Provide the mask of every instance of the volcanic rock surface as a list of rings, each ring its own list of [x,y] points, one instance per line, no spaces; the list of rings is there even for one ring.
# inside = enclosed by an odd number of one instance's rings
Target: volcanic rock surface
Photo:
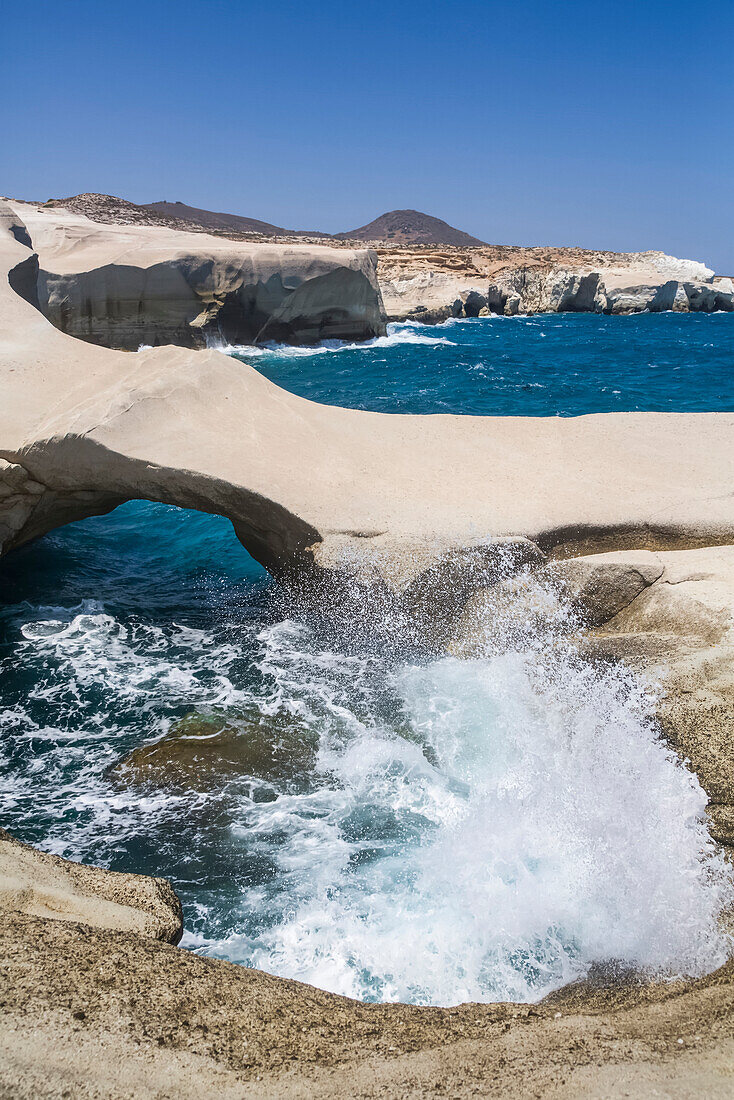
[[[463,575],[507,556],[560,589],[593,626],[589,656],[640,662],[643,673],[664,681],[659,713],[669,739],[690,757],[712,799],[715,836],[731,845],[732,550],[734,539],[734,415],[613,414],[572,419],[387,416],[319,406],[283,392],[252,370],[216,352],[163,347],[133,355],[80,342],[54,328],[37,307],[37,260],[16,211],[0,210],[0,353],[0,543],[4,551],[63,523],[139,496],[228,515],[243,543],[275,573],[309,569],[387,588],[409,599],[426,599],[426,577],[452,591]],[[701,981],[648,984],[613,973],[562,990],[539,1005],[466,1005],[453,1009],[365,1005],[223,962],[201,958],[151,938],[151,926],[119,923],[119,909],[142,895],[131,883],[118,895],[117,877],[70,866],[2,838],[0,957],[3,1031],[0,1094],[16,1097],[273,1096],[515,1096],[730,1095],[734,1060],[734,980],[731,962]],[[176,939],[174,905],[168,896],[167,936]],[[457,609],[466,638],[472,604]]]
[[[297,242],[293,244],[237,242],[200,233],[150,225],[102,224],[60,208],[46,209],[16,203],[15,215],[26,224],[40,257],[38,293],[40,308],[59,330],[93,343],[135,352],[141,345],[174,344],[185,347],[204,347],[211,343],[252,344],[273,341],[307,345],[327,339],[363,341],[386,332],[374,252]]]

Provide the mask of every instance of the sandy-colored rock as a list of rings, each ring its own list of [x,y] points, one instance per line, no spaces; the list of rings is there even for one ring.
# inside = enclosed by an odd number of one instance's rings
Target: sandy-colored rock
[[[593,659],[620,660],[634,668],[656,693],[655,711],[660,727],[671,745],[689,762],[709,796],[713,835],[721,844],[734,845],[734,545],[671,551],[619,551],[557,561],[519,573],[473,593],[453,623],[449,651],[460,657],[491,655],[509,644],[533,643],[544,636],[580,635],[580,652]]]
[[[526,536],[546,551],[570,554],[616,546],[698,545],[734,540],[734,498],[730,492],[734,455],[734,414],[631,413],[563,418],[386,415],[318,405],[281,390],[253,369],[218,352],[159,347],[133,355],[80,342],[57,330],[6,283],[0,290],[0,457],[47,491],[0,500],[0,537],[4,551],[67,521],[106,511],[129,498],[145,498],[226,515],[246,548],[272,572],[281,574],[314,565],[314,549],[329,538],[340,537],[368,558],[372,540],[393,539],[406,551],[411,543],[460,549],[487,538]],[[0,235],[0,261],[10,273],[29,261],[29,249],[8,232]]]
[[[664,568],[662,576],[589,638],[589,651],[629,662],[660,694],[655,710],[664,734],[682,757],[688,759],[710,799],[708,811],[712,821],[712,834],[721,844],[734,845],[734,546],[724,546],[679,552],[664,552],[656,555]]]
[[[582,627],[592,627],[579,638],[580,652],[593,659],[622,661],[631,666],[654,690],[656,719],[668,741],[691,766],[709,796],[713,837],[723,844],[734,845],[734,545],[658,552],[620,551],[549,563],[534,570],[528,569],[474,593],[454,623],[448,649],[462,658],[490,655],[509,643],[537,642],[545,631],[549,639],[564,634],[578,637]]]
[[[664,567],[658,555],[644,550],[621,555],[600,554],[590,558],[574,558],[551,562],[535,574],[537,579],[552,586],[566,604],[579,613],[585,625],[597,626],[608,621],[627,607],[648,587],[661,577]]]
[[[303,243],[250,243],[159,226],[101,224],[62,209],[16,204],[12,208],[18,222],[25,221],[41,261],[37,284],[40,307],[57,328],[81,339],[109,347],[136,351],[142,345],[175,344],[186,347],[205,347],[208,343],[247,344],[274,341],[308,345],[325,339],[364,340],[384,334],[385,325],[374,251]]]
[[[507,267],[490,282],[488,293],[489,307],[493,312],[508,315],[543,312],[592,312],[622,314],[641,312],[734,310],[734,289],[728,286],[729,280],[715,280],[712,271],[701,264],[659,254],[640,254],[632,257],[624,264],[600,265],[596,270],[583,265],[536,265],[521,267]]]
[[[284,393],[255,372],[216,353],[164,348],[134,356],[81,343],[55,329],[11,283],[0,287],[0,453],[10,492],[0,502],[6,548],[67,521],[138,495],[229,515],[242,541],[275,572],[321,560],[322,572],[343,571],[344,554],[358,557],[358,573],[374,568],[394,592],[426,596],[426,574],[456,582],[456,561],[493,566],[497,536],[529,549],[521,568],[543,568],[551,596],[562,580],[575,603],[598,621],[612,615],[590,639],[597,657],[623,657],[664,683],[659,712],[668,737],[686,753],[713,799],[712,819],[722,842],[732,828],[731,735],[721,718],[730,714],[732,546],[666,550],[734,540],[734,416],[642,414],[574,418],[391,417],[318,406]],[[701,981],[649,986],[637,982],[567,989],[541,1005],[467,1005],[455,1009],[367,1006],[219,961],[204,959],[145,937],[156,925],[135,886],[122,895],[110,874],[76,869],[7,841],[9,869],[1,873],[6,907],[0,925],[0,1006],[3,1016],[0,1093],[16,1097],[245,1096],[615,1096],[663,1090],[672,1096],[726,1096],[734,1073],[734,988],[731,964]],[[29,247],[0,225],[0,257],[9,273],[32,269]],[[543,551],[561,558],[610,546],[630,548],[586,562],[543,561]],[[508,578],[496,570],[496,585],[520,585],[525,573]],[[409,569],[394,566],[415,553]]]
[[[297,983],[129,935],[18,915],[0,925],[0,1009],[4,1033],[0,1057],[0,1095],[26,1100],[101,1097],[117,1100],[145,1097],[361,1098],[446,1097],[609,1097],[662,1095],[673,1098],[729,1097],[734,1064],[734,975],[731,964],[702,980],[656,985],[605,979],[567,988],[539,1005],[465,1005],[450,1009],[362,1004]]]
[[[69,861],[23,844],[0,829],[0,908],[5,921],[8,913],[83,923],[89,926],[136,934],[171,943],[177,943],[183,931],[181,905],[167,880],[138,875],[118,873]]]
[[[486,299],[488,312],[509,315],[542,312],[591,312],[621,313],[647,310],[708,311],[734,309],[734,287],[729,279],[715,277],[713,271],[697,261],[679,259],[660,252],[624,253],[597,252],[575,248],[524,248],[512,246],[487,246],[471,248],[378,247],[380,284],[388,317],[395,320],[410,319],[433,324],[454,317],[478,315],[464,307],[465,299],[474,294]]]

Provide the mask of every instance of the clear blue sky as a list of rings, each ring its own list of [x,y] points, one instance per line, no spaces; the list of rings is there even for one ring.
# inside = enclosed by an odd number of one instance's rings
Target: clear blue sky
[[[734,273],[734,0],[702,6],[679,0],[619,0],[601,5],[573,0],[522,0],[501,4],[415,0],[296,3],[237,0],[60,0],[5,4],[0,40],[0,87],[4,109],[0,193],[43,200],[88,191],[110,192],[139,202],[165,199],[262,218],[289,227],[339,231],[365,223],[386,210],[408,206],[432,213],[492,243],[571,244],[623,250],[657,248],[706,261],[723,273]]]

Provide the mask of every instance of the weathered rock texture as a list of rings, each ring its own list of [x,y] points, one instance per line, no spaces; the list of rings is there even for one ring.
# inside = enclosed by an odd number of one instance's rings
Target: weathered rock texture
[[[167,880],[132,874],[111,872],[69,861],[37,850],[18,841],[0,828],[0,907],[3,921],[8,913],[82,923],[89,926],[128,932],[175,944],[180,940],[183,930],[181,905]]]
[[[13,914],[0,924],[0,1010],[4,1035],[0,1051],[0,1095],[26,1100],[97,1098],[136,1100],[142,1097],[308,1098],[501,1097],[563,1100],[652,1096],[729,1098],[734,1068],[734,970],[731,964],[697,982],[621,986],[602,980],[569,987],[538,1005],[465,1005],[450,1009],[387,1005],[366,1005],[226,962],[204,958],[139,936]]]
[[[575,270],[559,266],[547,268],[522,267],[500,273],[489,285],[488,302],[490,312],[507,314],[549,312],[594,312],[614,314],[670,311],[734,311],[734,286],[730,279],[715,279],[713,273],[703,265],[658,254],[641,255],[637,261],[626,266]]]
[[[589,652],[629,662],[660,691],[657,712],[664,734],[682,758],[688,759],[710,799],[708,810],[715,840],[734,848],[734,546],[724,546],[649,555],[662,574],[622,606],[609,606],[609,614],[588,639]],[[629,555],[610,556],[620,564],[629,564]]]
[[[580,640],[581,652],[594,659],[621,660],[630,665],[655,689],[657,718],[667,739],[683,759],[687,759],[711,800],[709,808],[714,839],[734,850],[734,545],[682,550],[652,551],[617,551],[550,562],[474,593],[455,622],[451,651],[466,658],[482,654],[496,642],[497,631],[486,629],[493,619],[500,623],[509,616],[535,630],[556,615],[555,594],[577,614],[568,620],[568,629],[575,633],[581,624],[589,630]]]
[[[619,254],[568,248],[517,248],[506,246],[487,246],[471,248],[378,248],[380,281],[386,311],[390,320],[410,319],[424,323],[437,323],[452,317],[484,316],[487,312],[511,315],[544,312],[584,312],[625,313],[668,310],[685,311],[734,310],[734,286],[731,279],[716,277],[705,265],[656,252]]]
[[[89,894],[119,900],[118,880],[140,880],[67,864],[0,838],[0,881],[8,891],[1,860],[5,842],[12,847],[11,873],[17,874],[17,851],[31,862],[30,903],[6,905],[0,927],[0,1013],[4,1037],[0,1054],[0,1095],[39,1100],[64,1096],[126,1098],[173,1096],[371,1098],[470,1096],[569,1098],[647,1096],[729,1098],[734,1067],[734,962],[701,980],[648,984],[630,975],[600,972],[587,981],[565,987],[537,1005],[469,1004],[450,1009],[363,1004],[284,979],[185,952],[106,922],[115,910],[101,908],[102,920],[89,920]],[[660,714],[670,714],[669,736],[690,759],[716,800],[711,808],[715,836],[731,845],[731,730],[721,723],[722,692],[732,692],[732,626],[734,622],[734,546],[684,551],[622,552],[545,562],[527,548],[523,560],[543,585],[563,595],[594,628],[585,649],[593,658],[634,660],[652,680],[664,675]],[[49,874],[87,886],[85,899],[49,914]],[[462,638],[471,619],[476,596],[464,615]],[[522,578],[499,579],[496,589]]]
[[[226,515],[246,548],[276,575],[328,560],[331,572],[343,561],[381,559],[388,544],[404,562],[417,552],[434,563],[487,538],[528,536],[545,551],[564,545],[569,553],[602,548],[611,536],[616,546],[700,545],[734,540],[734,498],[730,489],[734,459],[734,414],[617,414],[567,418],[537,418],[385,415],[318,405],[281,390],[251,368],[218,352],[157,347],[134,355],[86,344],[59,331],[16,290],[36,264],[31,250],[17,239],[18,216],[8,210],[0,224],[0,269],[10,273],[0,288],[0,460],[0,550],[7,550],[71,520],[103,512],[128,499],[143,498]]]
[[[60,208],[45,209],[16,203],[15,214],[27,224],[40,260],[38,295],[41,311],[63,332],[105,347],[136,350],[142,345],[175,344],[186,347],[205,347],[208,343],[251,344],[272,341],[307,345],[326,339],[363,341],[385,333],[385,325],[374,252],[301,243],[285,244],[237,242],[198,233],[153,226],[100,224]]]
[[[652,677],[670,677],[659,710],[670,739],[688,754],[712,799],[716,836],[731,844],[731,675],[732,548],[673,551],[661,548],[734,541],[734,416],[629,414],[563,420],[382,416],[314,405],[285,393],[248,369],[216,353],[163,348],[134,356],[77,342],[51,326],[33,303],[35,260],[16,214],[0,210],[0,329],[0,456],[0,537],[4,550],[64,522],[137,496],[228,514],[244,544],[276,573],[304,564],[383,584],[406,599],[425,602],[438,588],[453,593],[476,568],[486,577],[501,558],[538,570],[595,628],[586,648],[597,658],[637,660]],[[559,1098],[636,1095],[729,1097],[734,1066],[734,985],[732,963],[702,981],[649,985],[601,980],[565,989],[539,1005],[467,1005],[454,1009],[363,1005],[285,980],[189,954],[149,937],[176,938],[175,905],[163,885],[141,888],[138,878],[81,869],[0,838],[0,898],[5,911],[0,926],[0,1094],[16,1097],[266,1097],[541,1096]],[[629,552],[565,560],[606,545],[629,547]],[[491,597],[518,582],[496,568]],[[472,606],[463,609],[462,639],[470,624]]]

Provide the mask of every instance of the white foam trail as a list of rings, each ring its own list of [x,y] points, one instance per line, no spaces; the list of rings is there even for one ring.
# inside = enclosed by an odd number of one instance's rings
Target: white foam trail
[[[268,343],[261,345],[229,345],[212,340],[210,347],[226,354],[247,357],[276,356],[282,358],[306,358],[318,355],[348,351],[369,351],[405,345],[445,346],[456,346],[447,337],[416,331],[428,327],[406,323],[392,323],[387,326],[387,335],[359,343],[350,343],[331,340],[309,348],[282,344]]]
[[[659,738],[649,718],[651,701],[627,672],[585,665],[561,637],[567,613],[553,604],[546,608],[547,639],[534,621],[485,624],[494,657],[397,663],[377,653],[332,651],[303,622],[287,619],[263,628],[246,623],[235,638],[194,628],[121,622],[91,602],[64,615],[54,610],[23,626],[18,660],[38,674],[27,692],[28,707],[42,701],[57,708],[58,724],[43,727],[20,708],[0,713],[0,721],[25,766],[0,769],[0,792],[36,822],[40,803],[54,823],[44,837],[45,848],[108,864],[129,840],[166,846],[175,867],[183,846],[199,871],[185,873],[189,946],[345,994],[369,999],[451,1004],[463,1001],[532,1000],[610,960],[666,976],[705,973],[724,961],[731,944],[718,927],[719,913],[734,901],[732,875],[707,833],[704,791]],[[253,777],[252,785],[199,793],[143,792],[111,785],[105,769],[129,748],[131,714],[139,725],[136,742],[158,738],[171,725],[161,708],[181,706],[259,713],[265,739],[292,728],[317,745],[316,766],[296,784]],[[244,642],[256,655],[242,673]],[[244,872],[254,860],[268,872]],[[212,876],[230,883],[212,890]]]

